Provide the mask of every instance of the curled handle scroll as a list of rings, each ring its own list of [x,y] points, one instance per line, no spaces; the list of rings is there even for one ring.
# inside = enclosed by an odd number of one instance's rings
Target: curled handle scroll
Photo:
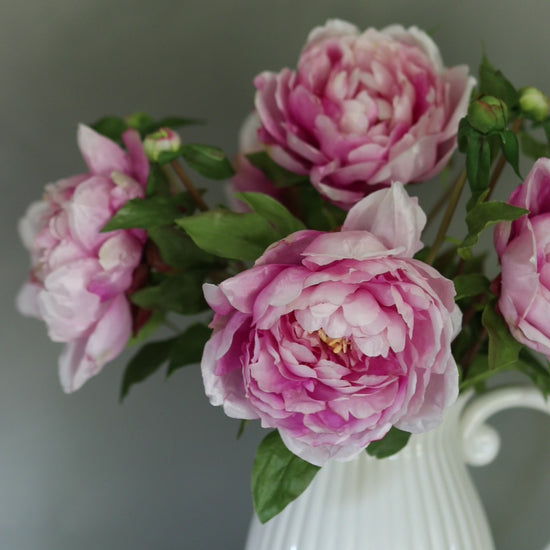
[[[461,418],[461,427],[464,456],[467,463],[474,466],[480,466],[488,464],[494,460],[500,449],[500,437],[497,431],[484,422],[491,416],[503,410],[513,408],[527,408],[541,411],[550,415],[550,401],[545,400],[540,391],[533,387],[510,386],[495,389],[475,397],[466,405]]]

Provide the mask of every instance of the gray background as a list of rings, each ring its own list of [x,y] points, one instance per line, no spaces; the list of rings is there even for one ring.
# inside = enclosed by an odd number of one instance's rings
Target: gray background
[[[133,391],[122,407],[116,399],[126,354],[74,395],[64,396],[57,382],[56,363],[60,348],[48,341],[43,324],[16,315],[13,297],[27,274],[28,260],[14,229],[28,202],[39,197],[43,184],[84,169],[74,141],[77,121],[90,122],[107,113],[124,115],[142,109],[156,116],[171,114],[208,118],[209,125],[188,130],[184,139],[218,144],[234,154],[238,127],[253,103],[252,77],[262,70],[293,66],[309,29],[331,17],[347,18],[361,27],[382,26],[396,22],[433,30],[447,65],[467,63],[476,69],[484,44],[492,60],[520,85],[530,83],[550,90],[548,63],[549,0],[376,0],[366,1],[304,0],[158,0],[154,2],[139,0],[2,0],[0,10],[0,136],[2,257],[0,264],[2,322],[0,330],[0,550],[185,549],[242,550],[251,511],[249,478],[254,452],[262,434],[252,427],[238,443],[235,438],[238,423],[206,403],[198,369],[192,367],[166,382],[161,374]],[[503,452],[492,466],[474,472],[494,530],[498,550],[539,550],[550,536],[546,512],[550,503],[550,425],[541,414],[509,412],[496,416],[495,424],[503,431]]]

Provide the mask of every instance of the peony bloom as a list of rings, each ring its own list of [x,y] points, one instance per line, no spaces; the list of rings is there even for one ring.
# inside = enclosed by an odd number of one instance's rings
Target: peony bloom
[[[411,432],[422,432],[438,425],[443,411],[458,395],[458,371],[449,345],[459,329],[461,314],[454,302],[454,285],[428,265],[411,257],[422,247],[419,236],[426,219],[416,200],[408,197],[401,183],[376,192],[352,207],[340,232],[299,231],[269,247],[252,268],[216,285],[204,285],[205,297],[215,313],[212,338],[206,345],[201,365],[206,392],[213,405],[222,405],[230,417],[261,420],[263,427],[277,428],[289,450],[313,464],[322,465],[329,459],[348,460],[360,453],[370,442],[382,438],[392,426]]]
[[[394,181],[406,183],[424,181],[438,174],[446,164],[455,148],[459,120],[466,114],[470,93],[474,83],[466,66],[445,68],[436,45],[427,34],[415,27],[406,29],[395,24],[380,31],[370,28],[361,34],[356,27],[343,21],[332,20],[311,32],[299,60],[297,72],[285,68],[280,73],[264,72],[256,78],[256,108],[261,120],[259,136],[273,159],[290,171],[309,175],[312,183],[323,196],[343,208],[348,209],[369,193]]]
[[[543,158],[538,160],[524,182],[511,195],[509,203],[530,210],[529,214],[513,222],[503,222],[497,225],[495,232],[495,246],[501,262],[502,272],[498,307],[513,336],[520,342],[550,358],[550,326],[548,322],[550,315],[550,264],[548,254],[550,250],[550,159]]]
[[[23,287],[17,298],[18,309],[24,314],[34,316],[46,322],[52,341],[67,343],[59,360],[59,371],[62,387],[67,392],[75,391],[123,350],[131,335],[132,321],[129,303],[124,294],[131,284],[134,270],[141,260],[146,234],[141,230],[122,230],[105,233],[100,232],[118,209],[131,199],[144,196],[149,167],[138,132],[129,129],[123,136],[128,152],[86,126],[80,126],[78,132],[78,145],[91,173],[71,177],[47,186],[42,201],[31,204],[19,227],[22,240],[31,253],[32,270],[30,279]]]

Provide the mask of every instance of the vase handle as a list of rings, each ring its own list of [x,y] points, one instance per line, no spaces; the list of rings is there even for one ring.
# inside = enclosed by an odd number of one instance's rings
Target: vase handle
[[[528,408],[545,412],[550,415],[550,402],[546,400],[537,388],[525,386],[508,386],[489,391],[473,398],[467,403],[461,417],[462,440],[465,460],[469,465],[480,466],[488,464],[494,460],[500,449],[500,437],[497,431],[484,422],[496,412],[511,408]]]

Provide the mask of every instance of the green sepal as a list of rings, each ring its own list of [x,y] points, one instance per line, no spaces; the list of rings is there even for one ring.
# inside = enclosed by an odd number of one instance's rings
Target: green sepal
[[[491,148],[489,139],[473,129],[472,128],[467,138],[466,157],[466,166],[469,184],[473,193],[478,193],[484,190],[488,187],[490,178],[491,158]]]
[[[269,245],[281,238],[279,233],[264,217],[257,213],[237,213],[226,210],[219,209],[188,217],[179,218],[176,223],[184,229],[199,247],[207,252],[223,258],[234,259],[244,261],[252,261],[257,259]]]
[[[464,274],[456,276],[453,281],[455,286],[456,292],[455,301],[461,300],[461,299],[474,297],[489,290],[490,282],[488,278],[479,273],[472,273],[468,274]]]
[[[124,372],[122,382],[120,394],[120,402],[128,395],[129,391],[132,386],[145,380],[157,371],[167,361],[176,338],[165,339],[147,344],[140,349],[129,362]]]
[[[275,199],[265,194],[256,192],[244,192],[235,194],[237,198],[247,204],[252,210],[266,219],[276,228],[281,238],[300,230],[305,230],[306,226],[302,222],[292,215],[288,209]]]
[[[398,429],[394,425],[383,438],[377,441],[374,441],[367,446],[366,451],[369,455],[379,459],[385,458],[394,455],[406,446],[410,438],[411,433]]]
[[[162,277],[160,283],[153,286],[148,286],[135,292],[130,296],[130,300],[137,305],[145,309],[151,310],[172,311],[182,314],[195,314],[208,309],[202,293],[202,285],[204,281],[204,274],[199,271],[193,270]]]
[[[211,335],[212,331],[205,324],[197,323],[187,328],[184,333],[177,337],[170,351],[169,362],[167,373],[167,378],[175,372],[183,367],[195,364],[200,363],[202,356],[204,347]]]
[[[91,123],[91,128],[102,135],[121,145],[123,144],[122,135],[128,128],[128,124],[123,118],[116,116],[107,116],[101,118],[92,124]]]
[[[518,109],[519,104],[519,96],[518,92],[508,79],[504,75],[500,70],[495,69],[488,59],[484,53],[479,70],[479,91],[481,95],[491,95],[501,99],[505,102],[510,110]]]
[[[207,145],[195,144],[184,144],[181,149],[181,154],[189,166],[198,173],[208,178],[216,180],[231,178],[235,173],[231,164],[224,152],[219,148]]]
[[[274,184],[278,187],[287,187],[306,182],[309,182],[309,177],[306,175],[293,173],[276,163],[269,155],[266,151],[257,151],[259,152],[250,153],[246,155],[251,164],[263,172],[266,177]]]
[[[528,213],[528,210],[514,206],[504,202],[494,201],[482,202],[473,207],[467,214],[466,219],[468,230],[468,235],[456,252],[464,259],[469,259],[471,256],[471,248],[476,245],[483,230],[490,226],[503,221],[513,221]]]
[[[277,431],[273,431],[265,437],[258,448],[253,467],[252,476],[252,489],[255,511],[260,521],[264,523],[274,517],[301,494],[308,487],[320,468],[301,459],[288,450]]]
[[[144,199],[138,198],[128,201],[111,219],[101,231],[107,232],[119,229],[126,229],[137,228],[148,229],[168,224],[182,216],[182,210],[189,209],[191,202],[188,194],[184,192],[173,196],[169,196],[155,195]]]
[[[244,419],[240,421],[239,426],[236,437],[237,440],[241,438],[242,437],[247,426],[250,422],[250,420],[246,419]]]
[[[521,178],[521,175],[519,171],[519,144],[518,139],[514,132],[508,128],[498,133],[499,135],[503,154],[507,161],[513,168],[516,174]]]

